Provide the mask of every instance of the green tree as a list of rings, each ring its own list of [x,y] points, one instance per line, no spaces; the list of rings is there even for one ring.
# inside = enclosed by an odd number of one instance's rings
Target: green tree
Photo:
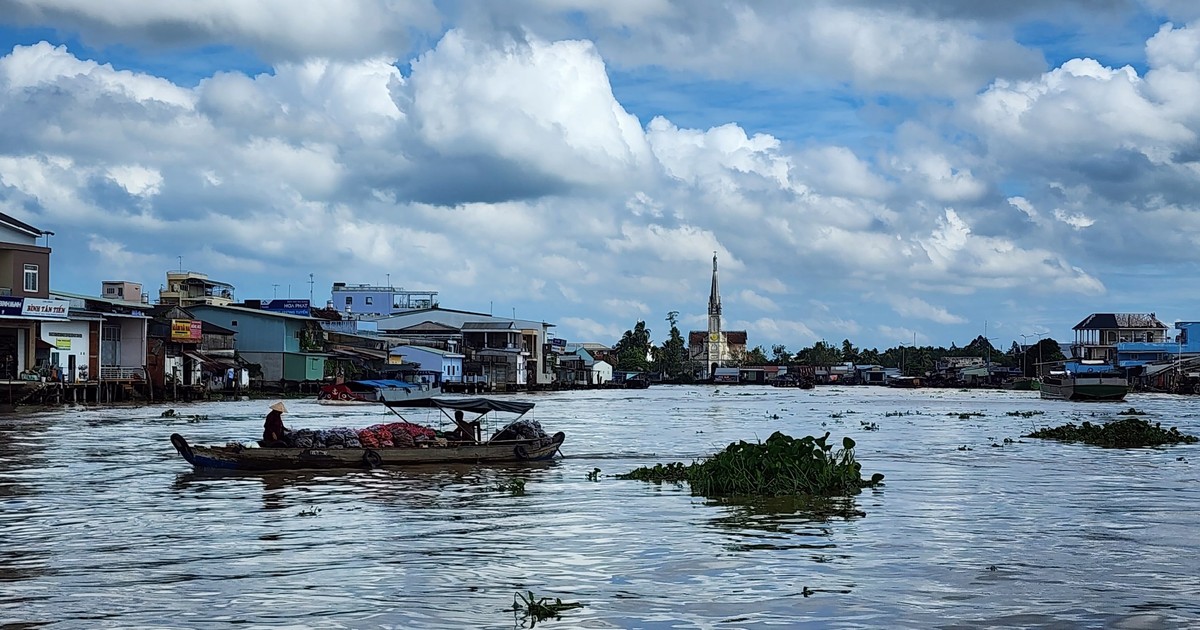
[[[849,339],[844,339],[842,343],[841,358],[843,362],[857,363],[859,359],[859,350],[851,343]]]
[[[633,330],[627,330],[614,347],[614,354],[617,359],[616,369],[630,371],[648,371],[651,365],[646,356],[651,350],[650,330],[646,328],[645,321],[638,320]]]
[[[766,365],[768,363],[768,359],[762,346],[758,345],[747,352],[743,360],[743,365],[756,366]]]
[[[1061,350],[1060,344],[1052,339],[1047,338],[1039,340],[1037,344],[1028,347],[1024,355],[1024,375],[1029,376],[1037,376],[1047,371],[1044,364],[1062,361],[1066,359]]]
[[[665,319],[670,323],[670,330],[668,338],[660,347],[656,348],[655,355],[654,369],[662,374],[664,378],[674,380],[690,375],[687,368],[687,352],[684,340],[677,326],[679,311],[670,311]]]
[[[786,346],[780,344],[772,345],[772,356],[771,363],[777,365],[786,365],[791,363],[793,358],[790,352],[787,351]]]

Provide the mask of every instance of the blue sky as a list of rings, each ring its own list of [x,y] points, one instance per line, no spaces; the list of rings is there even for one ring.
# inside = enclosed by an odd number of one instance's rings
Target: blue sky
[[[148,6],[130,1],[0,0],[0,163],[0,210],[54,233],[53,287],[93,294],[107,278],[143,282],[152,295],[182,255],[183,266],[235,284],[241,299],[308,295],[309,272],[321,303],[334,281],[393,284],[441,291],[442,305],[550,320],[567,339],[610,342],[642,318],[661,340],[668,311],[680,311],[683,328],[703,328],[712,251],[720,255],[726,329],[747,329],[751,345],[802,347],[824,338],[883,348],[903,342],[964,345],[986,328],[999,346],[1038,332],[1069,342],[1071,326],[1093,311],[1154,311],[1166,321],[1200,318],[1185,289],[1196,269],[1200,222],[1195,205],[1200,121],[1193,104],[1200,95],[1200,8],[1174,0],[959,3],[939,0],[691,3],[668,0],[540,2],[222,2]]]

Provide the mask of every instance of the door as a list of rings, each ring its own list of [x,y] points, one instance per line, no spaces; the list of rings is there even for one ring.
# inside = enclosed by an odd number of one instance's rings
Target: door
[[[119,326],[104,325],[102,329],[101,340],[101,351],[100,356],[102,368],[110,366],[115,367],[121,366],[121,330]]]

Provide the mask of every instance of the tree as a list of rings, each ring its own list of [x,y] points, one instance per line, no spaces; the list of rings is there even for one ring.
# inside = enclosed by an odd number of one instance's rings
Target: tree
[[[1047,338],[1039,340],[1037,344],[1028,347],[1024,356],[1025,376],[1038,376],[1046,371],[1041,364],[1062,361],[1066,359],[1061,350],[1059,343],[1052,339]]]
[[[843,362],[857,363],[859,358],[859,352],[850,341],[849,339],[844,339],[842,345],[841,358]]]
[[[786,365],[792,362],[792,355],[787,351],[786,346],[780,344],[772,345],[772,356],[771,363],[778,365]]]
[[[686,363],[686,349],[684,341],[677,326],[679,311],[670,311],[667,315],[666,319],[671,326],[668,338],[660,347],[656,349],[655,356],[654,369],[662,374],[665,379],[678,379],[682,377],[690,377]]]
[[[651,349],[650,331],[646,327],[644,321],[639,320],[633,330],[627,330],[614,347],[614,354],[617,359],[616,369],[630,371],[649,371],[650,365],[647,356]]]
[[[746,353],[743,362],[744,365],[751,365],[756,366],[768,364],[768,359],[762,346],[756,346]]]

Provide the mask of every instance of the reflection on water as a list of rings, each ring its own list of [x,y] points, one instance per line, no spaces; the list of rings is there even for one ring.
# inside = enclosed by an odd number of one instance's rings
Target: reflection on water
[[[242,624],[291,627],[512,628],[511,598],[518,589],[586,604],[546,627],[646,628],[885,627],[1182,627],[1200,625],[1200,545],[1193,508],[1200,496],[1200,447],[1121,451],[1018,438],[1035,426],[1104,418],[1133,405],[1168,426],[1200,434],[1194,398],[1134,396],[1121,405],[1076,405],[1038,400],[1035,393],[935,390],[654,387],[648,390],[534,394],[535,416],[549,431],[566,431],[565,458],[549,464],[238,474],[192,472],[167,441],[173,431],[198,444],[251,439],[260,432],[266,402],[206,403],[176,409],[201,420],[159,417],[165,407],[68,411],[0,421],[0,625],[197,627]],[[692,461],[737,440],[764,439],[773,432],[854,437],[864,469],[886,474],[885,485],[851,497],[816,503],[796,499],[716,500],[692,496],[687,486],[618,480],[610,476],[657,462]],[[288,405],[290,427],[364,426],[389,419],[386,412],[367,408],[334,410],[298,400]],[[524,496],[495,488],[516,478],[526,481]],[[1044,410],[1032,418],[1004,414]]]

